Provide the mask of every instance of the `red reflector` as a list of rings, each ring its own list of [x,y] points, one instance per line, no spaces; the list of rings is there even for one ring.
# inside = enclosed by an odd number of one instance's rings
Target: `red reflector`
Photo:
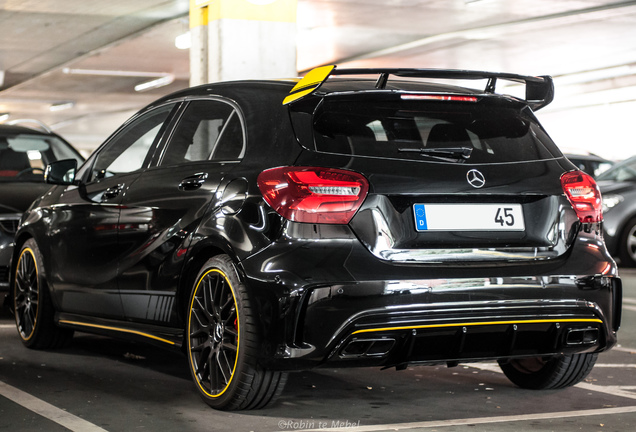
[[[368,183],[365,177],[358,173],[344,170],[310,167],[281,167],[263,171],[258,177],[258,186],[266,201],[275,211],[288,220],[299,222],[314,223],[347,224],[359,208],[368,193]]]
[[[573,171],[561,175],[561,181],[562,187],[567,197],[574,209],[581,222],[586,223],[594,223],[602,221],[602,200],[600,191],[594,179],[589,175],[581,171]]]
[[[406,100],[426,100],[449,101],[472,102],[477,102],[478,98],[473,96],[467,96],[445,95],[423,94],[424,95],[408,94],[401,95],[401,99]]]

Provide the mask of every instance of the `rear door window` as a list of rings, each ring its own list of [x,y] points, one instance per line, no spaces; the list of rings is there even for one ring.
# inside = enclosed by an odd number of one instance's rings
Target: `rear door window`
[[[234,104],[220,100],[205,100],[190,101],[177,126],[163,157],[161,165],[174,165],[197,161],[232,161],[242,159],[245,149],[245,137],[241,116]]]

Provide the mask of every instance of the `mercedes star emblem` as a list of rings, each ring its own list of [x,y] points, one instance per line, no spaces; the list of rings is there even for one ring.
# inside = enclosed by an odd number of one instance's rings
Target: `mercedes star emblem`
[[[479,171],[475,169],[472,169],[468,171],[466,175],[468,183],[472,186],[476,188],[480,188],[484,186],[485,182],[485,178],[483,174]]]

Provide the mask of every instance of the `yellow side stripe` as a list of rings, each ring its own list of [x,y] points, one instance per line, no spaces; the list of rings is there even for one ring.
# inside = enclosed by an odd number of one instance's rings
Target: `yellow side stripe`
[[[152,339],[172,345],[175,345],[175,342],[142,332],[134,330],[120,328],[108,326],[78,322],[65,320],[60,320],[60,323],[80,326],[110,330],[126,333],[129,333],[138,335]]]
[[[473,322],[467,323],[456,323],[408,326],[380,328],[358,330],[352,333],[353,334],[368,333],[375,332],[418,329],[439,328],[458,327],[488,325],[528,324],[547,323],[566,323],[570,322],[585,323],[604,323],[599,319],[541,319],[539,320],[504,321]]]

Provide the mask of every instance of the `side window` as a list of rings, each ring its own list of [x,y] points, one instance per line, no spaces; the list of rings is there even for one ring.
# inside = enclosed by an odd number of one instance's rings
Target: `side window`
[[[175,105],[174,104],[163,106],[145,114],[134,121],[117,134],[103,150],[97,156],[92,169],[90,181],[95,181],[105,177],[109,177],[119,174],[131,172],[141,168],[160,137],[159,133]]]
[[[242,158],[244,150],[244,134],[240,116],[234,106],[217,100],[197,100],[190,102],[183,115],[164,154],[161,165],[171,165],[204,160],[234,160]]]

